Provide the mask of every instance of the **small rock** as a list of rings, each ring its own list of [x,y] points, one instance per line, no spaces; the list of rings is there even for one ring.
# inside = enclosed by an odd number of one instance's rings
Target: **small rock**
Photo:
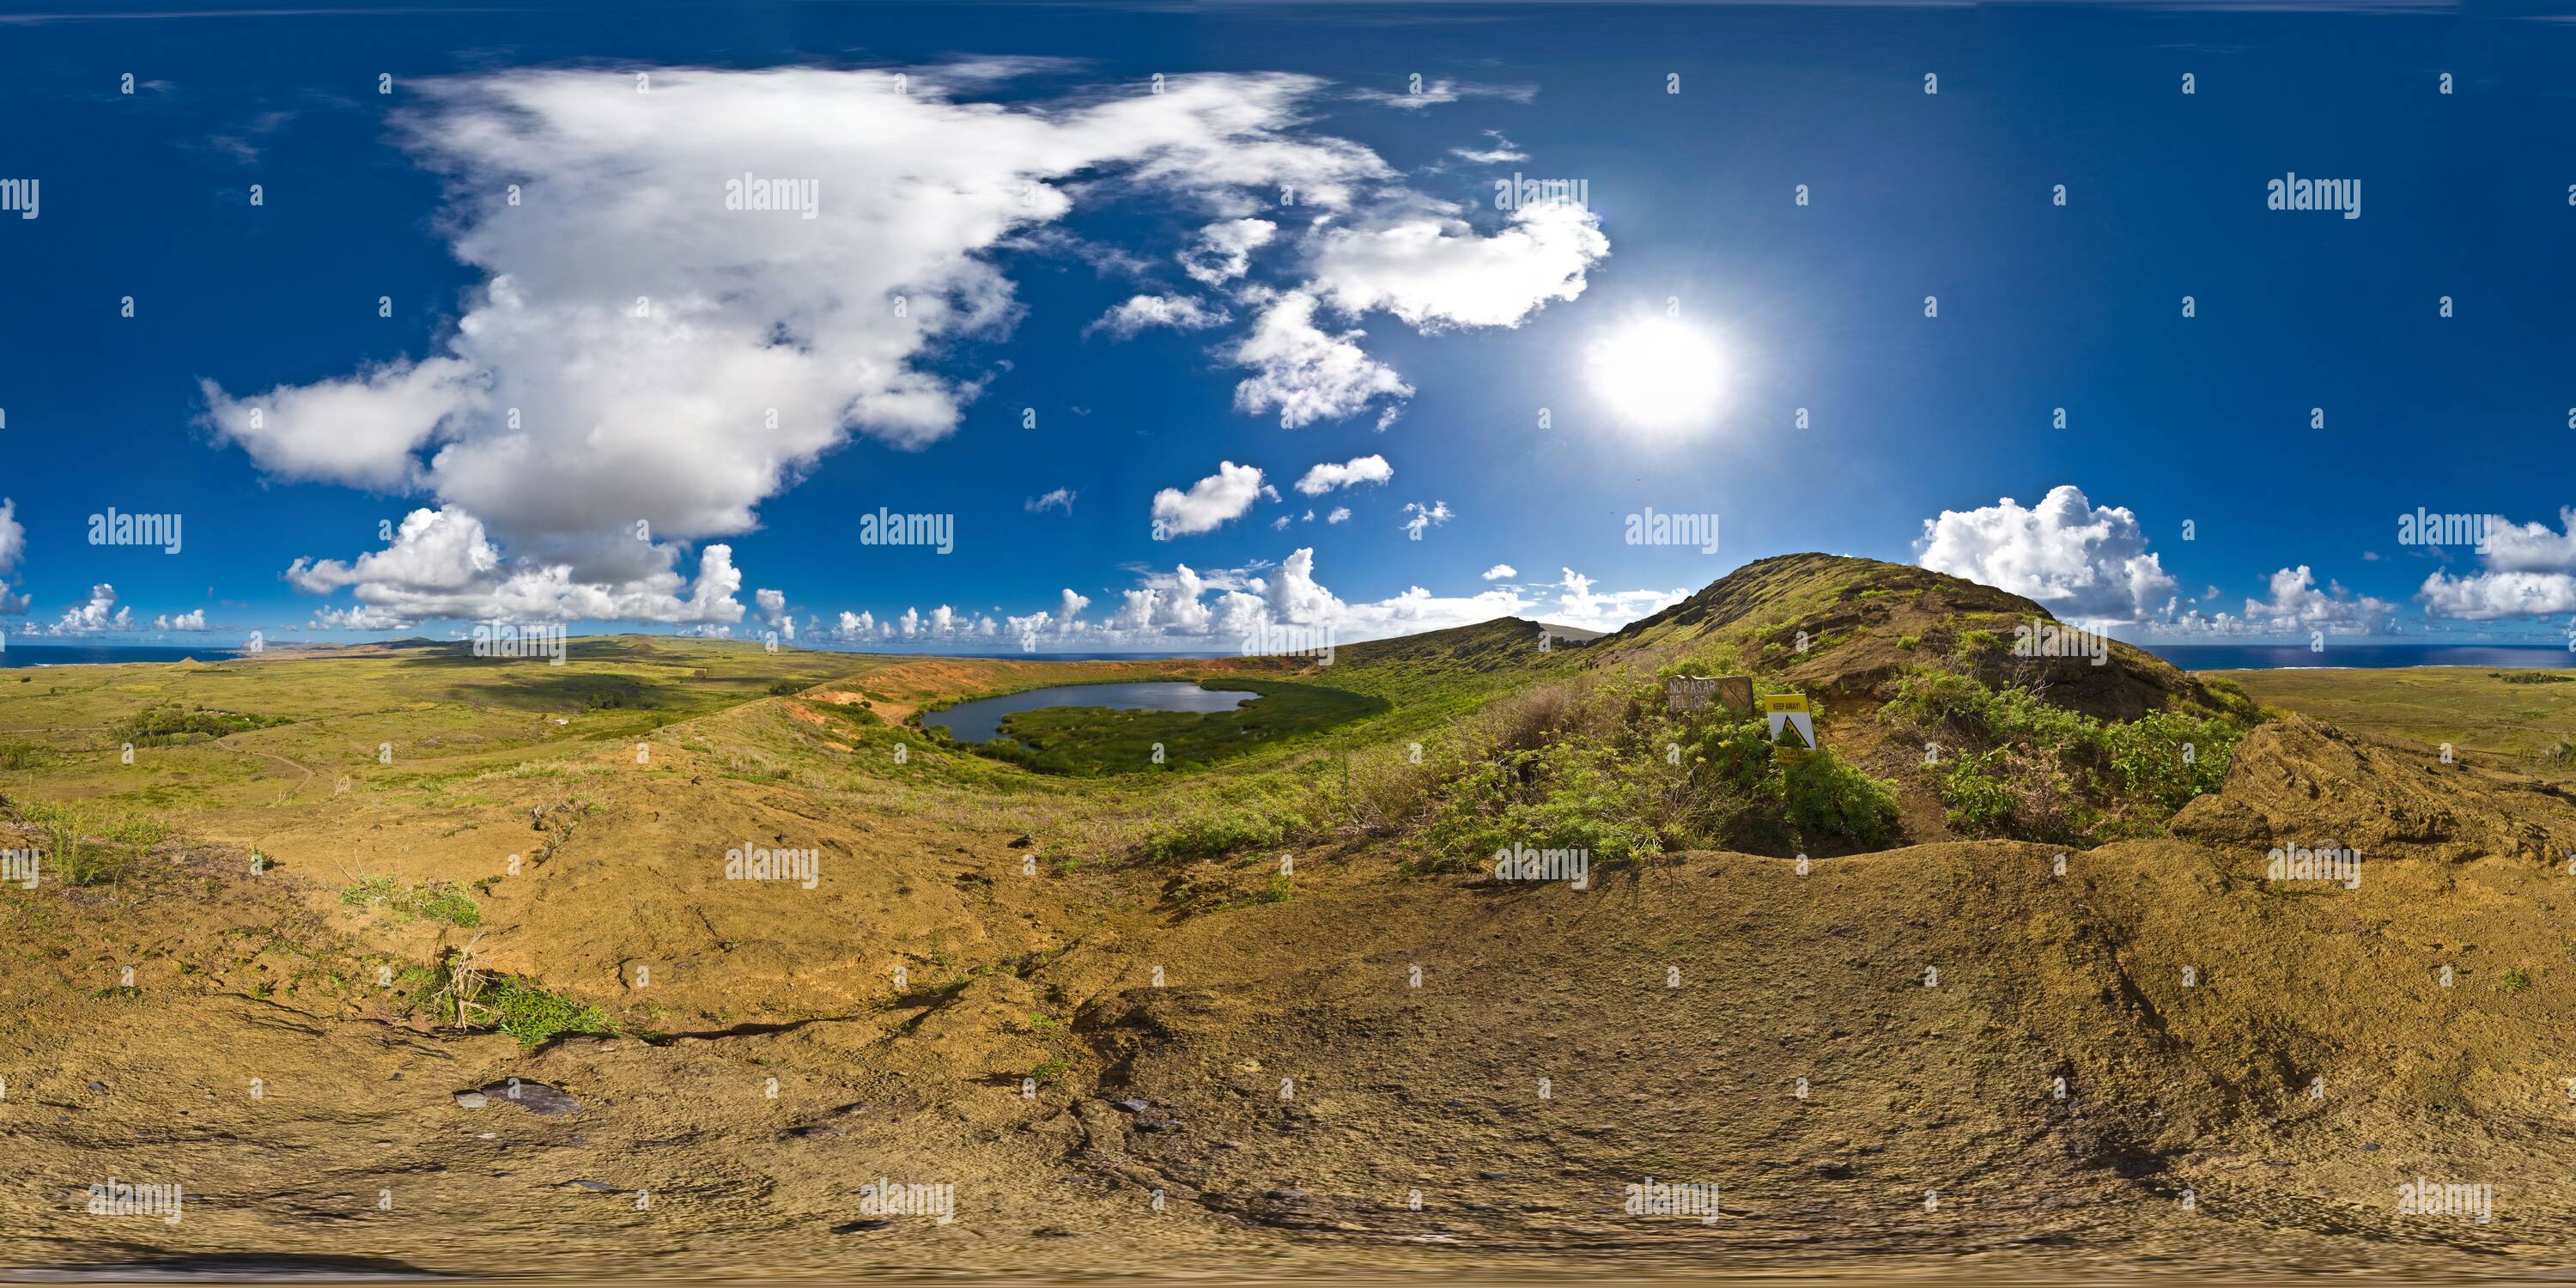
[[[1033,837],[1027,834],[1023,834],[1009,842],[1009,848],[1017,849],[1029,847],[1033,843]]]
[[[487,1097],[482,1092],[468,1091],[454,1092],[455,1103],[461,1108],[469,1110],[479,1110],[485,1108],[488,1103]]]
[[[881,1219],[860,1219],[834,1227],[832,1232],[837,1234],[860,1233],[880,1231],[890,1228],[893,1223],[889,1220]]]
[[[1274,1189],[1265,1191],[1263,1197],[1272,1201],[1285,1203],[1304,1202],[1312,1197],[1312,1192],[1294,1186],[1286,1188]]]
[[[1135,1098],[1128,1098],[1116,1102],[1118,1106],[1132,1113],[1141,1113],[1150,1107],[1149,1102]]]
[[[561,1090],[543,1083],[521,1079],[498,1081],[478,1089],[485,1097],[507,1101],[541,1116],[568,1116],[582,1109],[580,1102]]]
[[[104,1092],[108,1090],[107,1086],[103,1082],[93,1080],[87,1084],[87,1090],[94,1092]]]
[[[1478,1178],[1489,1181],[1498,1181],[1507,1179],[1508,1173],[1497,1170],[1485,1170],[1478,1173]]]
[[[573,1178],[564,1183],[591,1192],[618,1192],[620,1187],[606,1183],[582,1178]]]

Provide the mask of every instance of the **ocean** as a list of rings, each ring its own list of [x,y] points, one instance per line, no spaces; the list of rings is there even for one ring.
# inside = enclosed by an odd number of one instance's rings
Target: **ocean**
[[[65,644],[10,643],[0,649],[0,667],[34,667],[81,664],[176,662],[184,660],[213,661],[242,656],[239,649],[193,646]]]
[[[2452,666],[2500,669],[2576,667],[2576,653],[2558,645],[2429,645],[2337,644],[2329,640],[2322,652],[2300,645],[2233,645],[2141,646],[2183,670],[2338,668],[2369,669],[2432,666]]]

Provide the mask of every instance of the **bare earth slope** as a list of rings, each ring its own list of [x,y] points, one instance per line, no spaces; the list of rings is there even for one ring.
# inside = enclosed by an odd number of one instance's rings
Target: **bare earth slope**
[[[917,741],[844,700],[871,689],[906,706],[1019,682],[973,667],[844,677],[549,751],[443,785],[417,767],[274,809],[232,806],[150,848],[121,881],[0,890],[1,1267],[119,1264],[506,1274],[685,1270],[845,1275],[860,1267],[977,1269],[1039,1279],[1080,1271],[1631,1273],[1789,1268],[1843,1273],[2538,1269],[2563,1264],[2576,1216],[2567,868],[2576,804],[2523,778],[2291,718],[2248,738],[2219,794],[2188,806],[2167,837],[2063,853],[2018,842],[1941,842],[1812,861],[1692,851],[1585,890],[1403,875],[1392,854],[1301,852],[1283,888],[1268,850],[1205,861],[1234,897],[1174,903],[1175,872],[1128,847],[1125,820],[1157,808],[1154,786],[1074,790]],[[624,1031],[535,1047],[406,1014],[381,974],[471,942],[480,961],[603,1009]],[[1969,592],[1933,583],[1802,607],[1810,630],[1862,685],[1877,636],[1946,629]],[[1611,651],[1763,643],[1783,617],[1729,593],[1542,665],[1610,665]],[[481,889],[473,928],[343,902],[344,868]],[[2335,842],[2361,852],[2358,885],[2265,880],[2267,850]],[[815,886],[725,879],[724,850],[750,843],[820,850]],[[88,1185],[182,1183],[184,1220],[86,1213]],[[2400,1184],[2491,1185],[2491,1220],[2400,1213]],[[859,1189],[880,1180],[952,1186],[954,1220],[866,1211]],[[1714,1220],[1624,1211],[1646,1180],[1718,1187]],[[22,803],[76,781],[59,760],[5,780]],[[2124,665],[2121,675],[2190,700],[2189,680]],[[2103,702],[2145,701],[2126,679]],[[280,866],[250,876],[253,844]]]

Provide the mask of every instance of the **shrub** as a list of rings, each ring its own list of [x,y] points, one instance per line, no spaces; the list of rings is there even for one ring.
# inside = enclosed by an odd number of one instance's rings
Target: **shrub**
[[[1892,784],[1869,775],[1821,748],[1785,772],[1788,818],[1803,833],[1812,837],[1838,837],[1874,844],[1892,831],[1898,812]]]
[[[609,1036],[617,1031],[615,1023],[601,1010],[514,977],[501,977],[479,1003],[492,1013],[494,1028],[517,1039],[525,1049],[533,1049],[558,1036]]]
[[[1961,756],[1950,773],[1943,779],[1941,793],[1949,824],[1972,835],[1987,836],[2002,834],[2011,823],[2016,799],[2010,787],[1993,773],[1993,752]]]
[[[1976,834],[2081,843],[2153,830],[2194,797],[2218,789],[2252,715],[2195,715],[2161,710],[2127,722],[2105,721],[2048,703],[2041,693],[2024,687],[1989,688],[1968,675],[1920,667],[1903,675],[1879,719],[1957,748],[1958,760],[1938,784],[1952,823]],[[2214,688],[2229,713],[2243,696]]]
[[[1218,856],[1279,843],[1295,828],[1303,828],[1303,820],[1257,804],[1230,808],[1216,808],[1185,816],[1173,824],[1150,833],[1144,842],[1147,856],[1160,860]]]

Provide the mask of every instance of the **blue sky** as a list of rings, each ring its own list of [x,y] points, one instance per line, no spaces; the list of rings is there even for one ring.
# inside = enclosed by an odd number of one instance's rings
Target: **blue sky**
[[[0,630],[136,639],[444,637],[477,619],[760,635],[875,649],[1231,649],[1254,623],[1333,629],[1345,641],[1513,614],[1608,628],[1764,555],[1813,549],[1927,563],[2016,590],[2133,639],[2562,639],[2576,607],[2566,462],[2575,431],[2576,25],[2472,8],[2159,6],[925,5],[525,6],[0,21],[12,54],[0,179],[37,179],[37,217],[0,209],[7,306],[0,347]],[[2357,183],[2358,211],[2267,209],[2267,183],[2294,175]],[[90,543],[109,509],[182,520],[180,547]],[[868,543],[860,517],[883,511],[944,520],[950,549]],[[1719,548],[1629,541],[1648,511],[1718,518]],[[2401,514],[2489,520],[2485,546],[2400,544]],[[1497,209],[1497,179],[1579,181],[1581,199]],[[726,181],[777,193],[800,210],[727,209]]]

